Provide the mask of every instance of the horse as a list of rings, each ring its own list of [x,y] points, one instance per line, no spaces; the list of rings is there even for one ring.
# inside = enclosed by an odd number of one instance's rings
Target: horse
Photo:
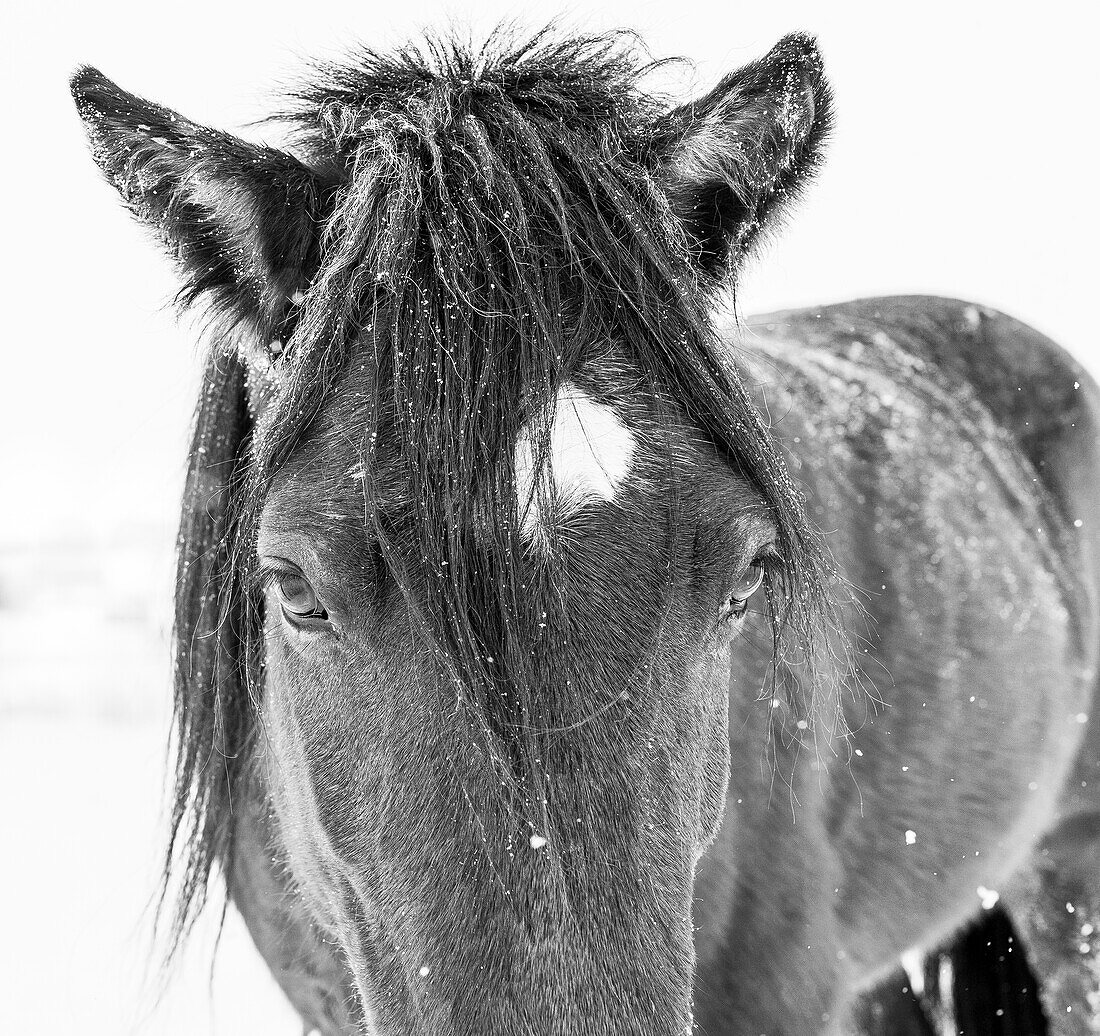
[[[448,37],[318,64],[271,117],[285,131],[285,150],[243,141],[126,92],[89,67],[70,84],[98,166],[180,264],[182,304],[205,299],[211,323],[181,518],[175,630],[175,780],[164,895],[176,948],[219,880],[307,1029],[334,1034],[838,1034],[864,1031],[875,990],[904,955],[941,945],[997,900],[1011,918],[1039,980],[1050,1033],[1073,1036],[1100,1030],[1100,743],[1093,711],[1100,632],[1100,525],[1092,514],[1100,471],[1100,391],[1078,364],[1039,332],[984,306],[935,297],[878,298],[740,321],[734,293],[743,263],[821,166],[833,112],[817,44],[796,33],[692,102],[676,106],[645,87],[654,65],[626,34],[571,36],[549,29],[528,38],[500,31],[479,47]]]

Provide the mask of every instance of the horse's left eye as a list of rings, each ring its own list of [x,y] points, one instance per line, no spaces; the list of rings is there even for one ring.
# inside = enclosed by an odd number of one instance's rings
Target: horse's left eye
[[[731,597],[736,600],[745,601],[752,597],[761,586],[764,578],[764,566],[758,562],[754,561],[746,569],[736,581],[731,593]]]
[[[741,616],[745,613],[749,599],[754,595],[763,583],[765,572],[764,566],[758,561],[754,561],[735,580],[734,585],[719,611],[719,619],[722,621]]]

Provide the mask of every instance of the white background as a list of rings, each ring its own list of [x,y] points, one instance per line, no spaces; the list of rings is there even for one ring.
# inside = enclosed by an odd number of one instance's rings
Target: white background
[[[0,1031],[34,1033],[295,1033],[297,1025],[231,917],[212,981],[207,932],[182,964],[160,1003],[146,907],[155,886],[169,689],[167,644],[173,527],[198,364],[192,329],[172,315],[173,272],[99,177],[88,155],[65,83],[77,64],[94,63],[123,86],[207,123],[239,131],[298,70],[301,55],[335,55],[357,38],[382,49],[450,21],[483,32],[502,17],[536,28],[557,12],[566,26],[592,30],[626,25],[640,31],[655,56],[684,55],[696,65],[669,80],[685,100],[795,29],[816,34],[836,96],[837,124],[826,168],[780,237],[750,270],[739,296],[745,312],[895,292],[958,295],[1009,311],[1051,335],[1098,372],[1096,27],[1086,3],[693,3],[686,0],[619,0],[572,8],[497,2],[447,5],[416,0],[391,5],[327,1],[39,4],[0,17],[3,46],[3,334],[0,373],[0,883]]]

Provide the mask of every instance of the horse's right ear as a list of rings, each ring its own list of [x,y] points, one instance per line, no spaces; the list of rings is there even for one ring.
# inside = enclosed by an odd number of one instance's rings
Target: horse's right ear
[[[320,175],[292,156],[191,122],[174,112],[126,92],[92,68],[81,68],[70,81],[73,97],[86,128],[96,162],[133,213],[154,229],[181,263],[186,282],[179,298],[186,304],[205,292],[228,319],[252,321],[261,333],[274,336],[290,310],[293,298],[309,281],[317,264],[320,228],[326,216],[330,187]]]

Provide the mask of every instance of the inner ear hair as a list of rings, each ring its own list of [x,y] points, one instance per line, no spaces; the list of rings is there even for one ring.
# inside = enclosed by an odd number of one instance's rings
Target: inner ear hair
[[[831,92],[824,78],[822,58],[812,37],[796,34],[784,37],[767,55],[727,76],[704,97],[671,111],[654,126],[654,150],[673,211],[681,219],[700,269],[716,278],[731,274],[754,243],[813,176],[820,164],[832,119]]]

